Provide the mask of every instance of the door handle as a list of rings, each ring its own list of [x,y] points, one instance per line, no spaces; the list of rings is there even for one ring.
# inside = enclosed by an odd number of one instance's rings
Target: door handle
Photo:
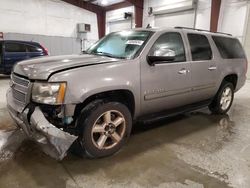
[[[181,69],[181,70],[177,72],[180,74],[186,74],[191,71],[185,69]]]
[[[212,66],[207,69],[211,71],[218,69],[217,68],[216,66]]]

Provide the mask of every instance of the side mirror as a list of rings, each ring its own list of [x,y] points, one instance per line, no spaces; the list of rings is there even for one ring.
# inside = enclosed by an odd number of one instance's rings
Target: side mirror
[[[174,60],[176,56],[175,51],[171,50],[172,49],[161,48],[159,49],[154,51],[153,55],[148,55],[148,60],[150,65],[153,66],[156,64],[165,62],[172,61]]]

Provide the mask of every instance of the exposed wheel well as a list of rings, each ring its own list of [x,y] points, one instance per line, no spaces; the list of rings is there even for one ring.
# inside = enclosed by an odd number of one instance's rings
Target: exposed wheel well
[[[232,83],[234,87],[234,90],[236,88],[238,77],[236,74],[229,74],[231,75],[227,75],[224,79],[224,81],[226,81]]]
[[[119,102],[127,106],[129,110],[131,113],[132,118],[133,118],[135,110],[135,102],[134,97],[131,91],[127,90],[115,90],[111,91],[108,91],[95,94],[87,98],[83,103],[79,104],[76,106],[74,116],[77,118],[83,108],[88,104],[93,101],[99,99],[101,99],[105,101],[114,101]]]

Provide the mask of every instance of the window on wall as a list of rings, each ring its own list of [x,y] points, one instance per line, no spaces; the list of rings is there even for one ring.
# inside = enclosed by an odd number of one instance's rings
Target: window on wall
[[[171,53],[170,52],[175,54],[175,59],[171,62],[179,62],[186,61],[184,44],[181,36],[180,33],[172,32],[170,33],[166,33],[162,35],[158,38],[153,46],[150,51],[149,55],[154,56],[163,56],[166,54],[161,54],[165,52],[167,53]]]
[[[5,46],[5,52],[26,52],[26,48],[24,44],[16,43],[6,43]]]
[[[214,36],[212,37],[217,47],[222,58],[227,59],[245,58],[245,55],[242,46],[238,40],[234,38],[223,37],[219,36]]]
[[[193,61],[209,60],[212,59],[212,51],[208,40],[206,36],[205,35],[195,34],[188,34],[188,38],[191,50],[192,58]]]

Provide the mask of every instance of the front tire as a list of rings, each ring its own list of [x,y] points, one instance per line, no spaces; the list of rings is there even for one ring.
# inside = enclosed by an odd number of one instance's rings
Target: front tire
[[[126,106],[118,102],[105,102],[101,100],[92,102],[83,109],[78,119],[78,125],[81,129],[81,136],[79,137],[79,141],[81,148],[89,158],[96,158],[105,157],[113,154],[119,151],[126,141],[130,135],[131,130],[132,126],[132,120],[130,112]]]
[[[226,114],[230,108],[232,104],[234,97],[234,87],[232,83],[228,82],[223,82],[222,85],[219,90],[212,102],[209,106],[210,111],[215,114]]]

